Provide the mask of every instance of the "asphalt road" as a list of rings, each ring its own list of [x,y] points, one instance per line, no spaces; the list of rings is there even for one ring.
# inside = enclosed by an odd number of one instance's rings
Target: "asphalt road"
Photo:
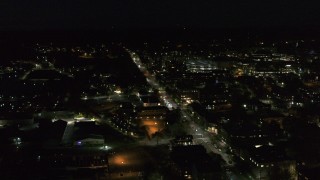
[[[194,144],[200,144],[204,146],[208,152],[212,152],[220,155],[224,161],[225,166],[231,170],[226,171],[229,179],[233,180],[243,180],[254,179],[250,175],[240,172],[235,168],[235,164],[232,159],[232,156],[226,153],[226,149],[228,146],[224,141],[218,141],[212,142],[212,139],[215,138],[215,135],[208,132],[195,122],[195,117],[188,113],[188,111],[173,101],[170,95],[165,92],[163,87],[161,87],[155,78],[155,76],[149,73],[146,67],[142,63],[138,55],[134,52],[127,49],[127,51],[130,55],[132,59],[137,66],[140,70],[146,77],[147,81],[152,87],[156,89],[160,89],[159,93],[163,102],[170,110],[180,108],[181,110],[181,118],[191,127],[187,130],[189,134],[193,135],[194,139]],[[166,139],[161,143],[169,143]],[[152,144],[151,142],[147,143],[145,140],[145,144]]]

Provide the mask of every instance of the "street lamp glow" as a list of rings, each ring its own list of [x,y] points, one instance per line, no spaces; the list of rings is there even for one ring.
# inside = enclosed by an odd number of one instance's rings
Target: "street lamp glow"
[[[102,149],[107,150],[111,149],[111,147],[106,145],[105,144],[102,148]]]
[[[117,94],[121,94],[122,93],[121,90],[115,90],[114,92]]]

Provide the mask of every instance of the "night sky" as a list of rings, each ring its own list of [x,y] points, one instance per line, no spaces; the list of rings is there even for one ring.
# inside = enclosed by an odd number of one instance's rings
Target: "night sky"
[[[0,3],[0,30],[23,29],[27,30],[56,29],[95,29],[122,28],[137,28],[154,27],[171,28],[179,26],[183,27],[200,28],[223,28],[278,27],[320,27],[320,17],[319,4],[315,1],[299,1],[293,0],[289,1],[279,0],[264,1],[260,0],[229,1],[225,0],[216,1],[202,0],[130,0],[77,0],[73,1],[63,0],[2,0]]]

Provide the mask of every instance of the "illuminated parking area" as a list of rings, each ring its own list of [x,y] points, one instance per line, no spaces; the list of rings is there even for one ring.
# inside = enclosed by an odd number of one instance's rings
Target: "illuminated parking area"
[[[165,128],[165,122],[162,120],[145,119],[141,120],[140,119],[139,126],[142,127],[144,126],[147,132],[149,138],[151,138],[155,133],[160,132]]]
[[[121,166],[119,167],[126,166],[130,166],[134,167],[135,166],[139,166],[144,164],[146,160],[145,153],[143,153],[143,149],[140,153],[141,150],[137,148],[136,149],[120,151],[121,152],[115,152],[109,159],[109,161],[110,165],[115,166]]]
[[[110,175],[111,179],[138,179],[142,176],[145,169],[145,167],[149,165],[149,163],[153,162],[152,158],[143,148],[135,147],[130,147],[132,148],[128,148],[119,150],[115,150],[115,152],[110,154],[109,158],[108,159],[110,171]]]

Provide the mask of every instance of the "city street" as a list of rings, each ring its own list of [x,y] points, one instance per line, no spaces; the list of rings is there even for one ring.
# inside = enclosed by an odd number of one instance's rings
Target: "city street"
[[[211,141],[211,139],[213,135],[204,130],[204,129],[194,122],[194,120],[185,109],[180,107],[177,103],[174,102],[166,92],[165,90],[160,90],[162,91],[159,91],[161,97],[164,103],[170,110],[180,108],[181,110],[181,115],[184,120],[188,123],[189,123],[190,129],[188,130],[189,134],[193,135],[195,144],[200,144],[204,146],[207,150],[209,152],[213,152],[217,154],[220,154],[225,162],[229,165],[233,165],[233,163],[230,156],[229,155],[225,153],[225,149],[220,149],[220,151],[215,147]],[[158,89],[164,89],[164,88],[160,86],[155,77],[151,75],[142,63],[139,57],[136,53],[131,51],[127,49],[127,51],[130,55],[134,62],[143,74],[146,75],[147,81],[153,88]]]
[[[188,134],[193,135],[194,140],[194,144],[198,144],[202,145],[206,148],[207,152],[211,152],[220,155],[224,161],[224,167],[228,169],[227,172],[227,176],[232,180],[244,180],[253,179],[249,174],[240,172],[235,168],[235,162],[234,162],[231,154],[226,153],[229,146],[222,140],[216,140],[213,143],[212,141],[215,137],[215,135],[210,133],[194,121],[199,120],[194,118],[201,118],[199,117],[194,117],[192,112],[191,112],[184,107],[181,107],[171,99],[171,96],[166,93],[165,88],[161,87],[155,78],[155,76],[150,74],[143,64],[141,62],[139,56],[135,53],[127,49],[127,51],[130,55],[134,62],[140,70],[146,77],[148,83],[154,88],[160,90],[159,93],[160,97],[163,102],[170,110],[180,108],[181,110],[181,119],[186,123],[188,123],[189,129],[187,129]],[[145,141],[140,141],[145,145],[150,145],[165,144],[170,142],[169,139],[161,139],[157,141],[153,139],[149,141],[146,137]]]
[[[146,76],[146,79],[150,86],[154,88],[159,90],[159,95],[162,101],[170,110],[175,109],[176,109],[179,107],[170,97],[166,92],[163,87],[161,87],[155,78],[155,76],[148,72],[148,71],[145,67],[141,61],[139,57],[136,53],[126,49],[127,51],[130,55],[133,61],[144,75]]]

